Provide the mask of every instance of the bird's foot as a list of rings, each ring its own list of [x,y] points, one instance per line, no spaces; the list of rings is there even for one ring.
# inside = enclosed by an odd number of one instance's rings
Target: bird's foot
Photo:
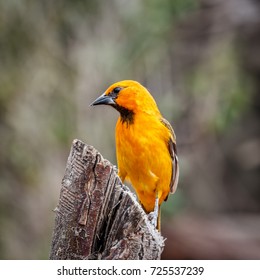
[[[154,212],[150,212],[148,215],[148,219],[155,228],[157,227],[157,218],[155,212],[153,211]]]
[[[148,216],[148,217],[149,220],[156,229],[157,225],[157,224],[159,212],[159,198],[157,197],[155,201],[155,204],[154,211],[149,213]]]
[[[116,165],[113,165],[113,171],[115,171],[115,173],[119,174],[118,173],[118,169]]]

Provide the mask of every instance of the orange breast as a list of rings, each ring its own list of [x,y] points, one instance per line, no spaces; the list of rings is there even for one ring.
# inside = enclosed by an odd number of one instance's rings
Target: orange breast
[[[163,202],[168,195],[170,190],[170,182],[172,174],[172,161],[167,146],[170,135],[168,129],[162,125],[158,117],[139,114],[140,115],[134,117],[134,123],[130,124],[124,123],[119,119],[116,126],[116,139],[117,159],[119,171],[119,175],[123,181],[129,179],[137,194],[139,200],[147,212],[153,212],[156,195],[157,194],[159,198],[159,205]]]

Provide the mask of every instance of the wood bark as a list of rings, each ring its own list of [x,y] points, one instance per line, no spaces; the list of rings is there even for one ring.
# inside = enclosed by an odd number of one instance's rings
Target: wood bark
[[[62,181],[59,202],[55,210],[56,216],[50,255],[50,259],[104,259],[108,260],[115,259],[160,259],[161,254],[164,246],[164,239],[150,222],[147,215],[136,200],[134,194],[125,186],[121,182],[114,167],[109,161],[105,160],[97,150],[91,146],[85,144],[79,140],[74,140],[71,149],[68,159],[64,177]]]

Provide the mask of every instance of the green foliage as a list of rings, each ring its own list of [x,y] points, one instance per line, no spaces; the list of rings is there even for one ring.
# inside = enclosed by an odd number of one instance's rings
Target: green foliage
[[[205,59],[196,70],[195,72],[190,74],[188,85],[188,90],[199,104],[198,108],[202,117],[204,117],[204,125],[210,130],[223,133],[233,124],[250,105],[250,85],[248,79],[240,69],[239,60],[236,54],[236,50],[232,44],[232,41],[227,40],[223,42],[219,42],[215,44],[211,54],[209,57],[205,57]]]
[[[145,0],[140,2],[136,9],[131,9],[128,11],[123,10],[119,11],[120,19],[126,33],[126,40],[122,42],[122,56],[126,58],[121,64],[131,61],[132,64],[136,64],[140,66],[140,59],[142,62],[143,56],[144,56],[155,62],[153,66],[159,62],[162,58],[162,50],[165,50],[165,44],[169,42],[174,29],[175,23],[176,21],[198,7],[198,2],[190,0],[179,0],[175,1],[167,0],[160,1],[152,0]]]

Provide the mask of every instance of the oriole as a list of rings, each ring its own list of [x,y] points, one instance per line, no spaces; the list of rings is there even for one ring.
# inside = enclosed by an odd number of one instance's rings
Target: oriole
[[[155,212],[155,216],[153,222],[160,231],[160,206],[162,202],[167,200],[169,193],[174,193],[177,187],[179,174],[179,170],[176,146],[176,139],[175,134],[169,122],[163,118],[154,99],[147,89],[138,82],[130,80],[124,80],[111,85],[105,92],[90,105],[99,105],[103,104],[112,106],[121,114],[117,122],[115,134],[116,138],[116,151],[119,173],[121,180],[129,179],[135,190],[139,200],[146,213]]]

